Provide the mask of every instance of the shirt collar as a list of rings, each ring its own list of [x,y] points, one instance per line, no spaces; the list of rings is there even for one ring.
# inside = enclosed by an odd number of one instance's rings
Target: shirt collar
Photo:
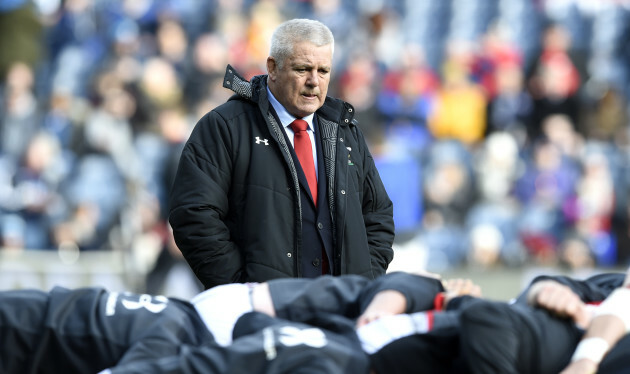
[[[285,127],[289,127],[290,125],[296,118],[287,111],[284,107],[275,97],[270,91],[269,87],[266,87],[269,99],[269,101],[276,112],[281,123]],[[304,120],[308,123],[309,130],[314,131],[313,124],[314,113],[302,118]]]

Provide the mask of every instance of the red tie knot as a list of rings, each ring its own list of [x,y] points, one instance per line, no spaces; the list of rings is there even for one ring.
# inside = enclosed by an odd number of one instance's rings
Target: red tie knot
[[[299,119],[295,119],[290,125],[293,131],[297,133],[297,132],[304,131],[308,128],[308,124],[305,120]]]

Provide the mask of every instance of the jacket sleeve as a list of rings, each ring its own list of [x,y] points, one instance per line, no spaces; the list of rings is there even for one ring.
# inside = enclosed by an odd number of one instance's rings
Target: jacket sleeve
[[[279,317],[298,322],[308,321],[318,315],[325,314],[336,314],[353,319],[363,313],[376,294],[385,290],[395,290],[401,292],[407,300],[407,313],[433,309],[433,302],[437,293],[444,291],[441,281],[436,279],[421,276],[403,272],[395,272],[386,274],[374,280],[370,280],[362,276],[355,275],[331,276],[324,276],[313,279],[276,279],[268,282],[272,299],[276,313]]]
[[[528,287],[517,297],[516,302],[526,304],[527,302],[527,294],[532,286],[537,282],[545,280],[552,280],[567,286],[571,288],[580,298],[584,302],[596,302],[604,300],[615,288],[622,285],[625,275],[624,273],[602,273],[583,280],[561,275],[557,276],[547,275],[542,275],[533,279]]]
[[[381,179],[372,156],[368,148],[362,133],[355,125],[353,128],[356,133],[357,138],[362,149],[365,180],[363,187],[363,200],[362,205],[364,221],[370,253],[373,275],[375,278],[385,273],[389,264],[392,260],[394,255],[392,246],[394,241],[395,231],[393,216],[393,204],[389,197]]]
[[[182,374],[213,373],[281,374],[344,373],[368,374],[369,369],[369,358],[362,350],[356,337],[310,326],[276,319],[257,313],[251,313],[239,319],[239,324],[251,322],[255,323],[260,330],[237,338],[232,345],[225,347],[210,345],[194,346],[182,345],[178,354],[157,359],[134,362],[116,366],[99,374],[133,374],[156,373]],[[261,319],[264,321],[250,321],[253,319]]]
[[[445,291],[441,280],[429,277],[403,272],[390,272],[374,280],[364,289],[360,299],[360,312],[363,313],[372,300],[379,292],[387,290],[394,290],[402,293],[405,297],[407,304],[406,313],[412,313],[434,309],[434,301],[437,294]]]
[[[199,373],[225,373],[229,372],[228,362],[229,354],[228,349],[218,346],[214,347],[210,346],[199,346],[181,345],[179,354],[152,359],[134,361],[116,365],[116,366],[99,372],[99,374],[133,374],[156,373],[172,374]]]
[[[231,185],[232,158],[229,139],[230,135],[224,120],[217,112],[210,112],[198,122],[182,153],[170,195],[170,212],[169,221],[173,229],[175,241],[191,268],[206,288],[239,281],[242,269],[242,260],[239,249],[231,239],[226,217],[229,207],[228,196]]]
[[[352,318],[358,316],[360,312],[360,297],[370,280],[360,275],[344,275],[342,276],[322,276],[314,279],[304,278],[281,278],[268,281],[271,296],[275,311],[278,317],[297,322],[307,321],[321,314],[334,314]]]

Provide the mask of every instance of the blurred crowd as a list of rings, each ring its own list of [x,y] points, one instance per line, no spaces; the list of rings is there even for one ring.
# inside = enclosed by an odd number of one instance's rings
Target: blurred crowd
[[[629,102],[630,84],[630,1],[615,0],[36,0],[0,0],[0,246],[7,252],[33,249],[118,250],[130,252],[139,271],[151,272],[178,257],[166,219],[166,202],[180,151],[197,119],[230,96],[221,83],[228,62],[247,78],[264,73],[271,31],[288,18],[315,18],[329,26],[337,38],[330,94],[352,103],[395,207],[398,243],[416,243],[427,251],[427,268],[440,271],[466,264],[477,266],[540,264],[565,265],[572,268],[626,265],[630,258],[630,172]]]

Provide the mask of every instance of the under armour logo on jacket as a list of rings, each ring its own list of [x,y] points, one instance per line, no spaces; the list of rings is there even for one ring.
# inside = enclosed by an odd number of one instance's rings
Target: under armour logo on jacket
[[[268,139],[260,139],[260,137],[256,136],[256,144],[264,143],[265,147],[266,146],[270,145],[268,143]]]

